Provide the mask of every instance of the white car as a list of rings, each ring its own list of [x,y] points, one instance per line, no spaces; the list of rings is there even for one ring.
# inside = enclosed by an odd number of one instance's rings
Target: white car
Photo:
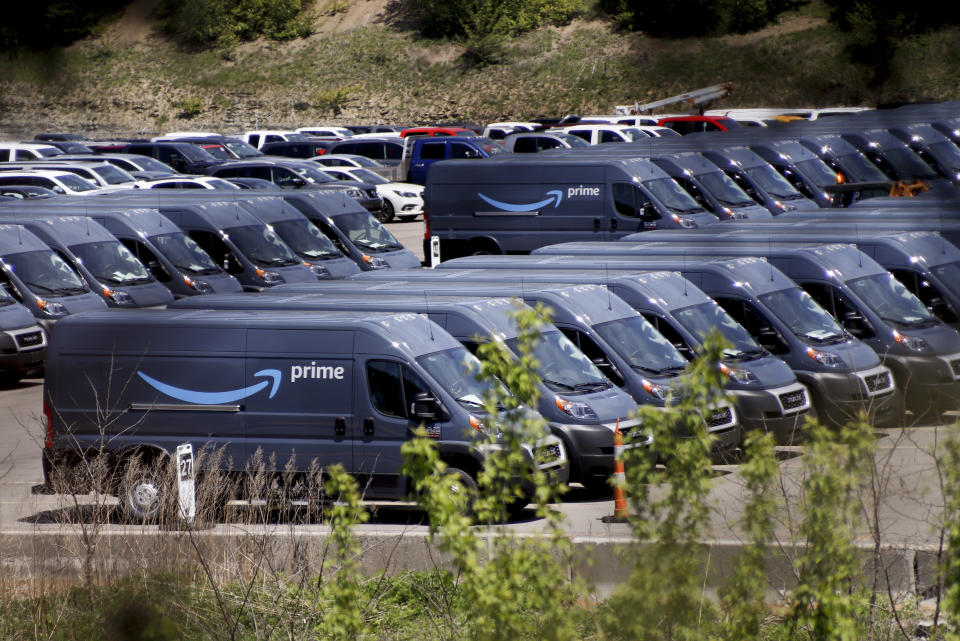
[[[366,168],[341,166],[342,167],[322,167],[323,172],[339,180],[348,180],[364,182],[375,185],[378,193],[384,201],[385,214],[383,218],[387,221],[392,220],[395,216],[405,223],[413,220],[423,212],[423,201],[422,194],[424,187],[416,184],[392,182]]]
[[[0,142],[0,162],[7,162],[33,160],[47,158],[62,154],[63,152],[55,146],[42,143],[30,143]]]
[[[552,128],[546,131],[551,132],[561,131],[581,138],[591,144],[630,142],[640,142],[651,137],[637,128],[623,125],[591,124],[584,124],[558,128]]]
[[[204,176],[176,176],[168,178],[162,178],[144,183],[144,188],[149,189],[196,189],[219,190],[236,190],[241,188],[226,180],[219,178]]]
[[[395,167],[388,167],[374,159],[356,154],[326,154],[309,158],[309,160],[325,167],[364,168],[381,175],[388,179],[392,177],[395,171]]]
[[[94,154],[82,159],[66,159],[62,160],[58,157],[41,160],[9,163],[9,165],[23,169],[33,169],[71,172],[92,183],[103,192],[117,191],[144,187],[143,181],[139,180],[123,169],[105,161]]]
[[[103,193],[97,186],[73,173],[53,170],[19,169],[0,171],[0,185],[19,185],[43,187],[59,194],[72,195],[92,195]]]
[[[343,139],[353,137],[354,133],[344,127],[330,126],[314,126],[312,127],[306,127],[298,128],[296,131],[306,136],[329,139]]]
[[[532,131],[541,127],[540,123],[530,122],[508,121],[510,122],[495,122],[487,124],[483,131],[482,136],[494,140],[501,140],[508,134],[526,131]]]

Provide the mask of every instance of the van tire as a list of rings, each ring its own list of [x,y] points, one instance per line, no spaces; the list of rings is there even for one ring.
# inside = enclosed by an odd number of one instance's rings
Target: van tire
[[[477,256],[482,255],[497,255],[501,254],[498,247],[491,241],[487,240],[475,240],[470,245],[468,254]]]
[[[128,459],[118,486],[117,496],[124,521],[130,523],[157,523],[166,510],[166,504],[170,498],[166,475],[162,472],[165,468],[160,460],[141,459],[138,455]]]
[[[385,224],[391,222],[395,216],[395,211],[393,205],[387,200],[383,200],[383,207],[375,213],[375,217],[380,223]]]
[[[447,488],[450,493],[463,493],[467,495],[466,514],[473,515],[474,509],[474,503],[476,499],[478,491],[478,486],[476,480],[467,472],[459,468],[453,467],[448,467],[445,471],[447,475],[452,475],[456,477]]]

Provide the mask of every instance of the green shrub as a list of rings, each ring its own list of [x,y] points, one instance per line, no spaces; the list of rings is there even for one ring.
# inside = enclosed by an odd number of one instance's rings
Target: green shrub
[[[613,18],[620,25],[658,37],[694,37],[723,35],[729,33],[745,33],[757,30],[776,21],[781,14],[807,4],[809,0],[706,0],[665,0],[661,2],[641,2],[637,0],[600,0],[599,7]]]
[[[304,12],[305,4],[302,0],[162,0],[156,11],[161,28],[169,35],[186,44],[205,46],[213,45],[228,47],[263,36],[276,40],[286,40],[311,35],[311,18]]]
[[[410,15],[419,20],[422,34],[432,37],[466,37],[479,38],[495,34],[506,35],[524,32],[546,24],[564,24],[584,11],[583,0],[401,0],[403,7]]]
[[[193,118],[201,114],[204,108],[204,102],[201,98],[195,97],[188,97],[174,103],[174,107],[179,110],[178,117],[188,119]]]

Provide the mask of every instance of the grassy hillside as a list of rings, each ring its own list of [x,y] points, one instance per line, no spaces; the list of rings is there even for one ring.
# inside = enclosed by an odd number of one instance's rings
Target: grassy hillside
[[[606,113],[616,104],[652,100],[720,82],[733,82],[734,92],[715,106],[784,106],[871,105],[887,102],[960,98],[960,33],[953,29],[903,42],[894,64],[894,75],[883,87],[868,88],[869,72],[850,63],[843,51],[843,35],[827,24],[815,6],[757,34],[698,40],[665,40],[614,31],[606,22],[582,20],[561,28],[545,28],[508,41],[499,64],[477,67],[465,62],[458,43],[423,39],[404,26],[388,0],[319,1],[314,36],[286,43],[258,41],[227,51],[186,52],[155,34],[147,17],[150,0],[142,0],[100,36],[61,50],[0,60],[0,137],[16,137],[42,130],[77,130],[99,135],[151,133],[174,129],[239,130],[256,126],[282,127],[322,122],[367,122],[416,123],[464,119],[483,121],[572,113]]]

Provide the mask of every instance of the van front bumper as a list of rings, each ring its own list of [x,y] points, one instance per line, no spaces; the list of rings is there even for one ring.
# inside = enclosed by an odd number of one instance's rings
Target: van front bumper
[[[569,461],[569,482],[578,482],[590,487],[603,486],[613,473],[614,461],[614,433],[617,423],[597,424],[572,424],[552,422],[548,425],[552,432],[564,443]],[[619,425],[625,446],[629,448],[642,447],[649,451],[649,455],[655,460],[656,454],[651,437],[643,432],[639,419],[625,419],[620,421]]]
[[[905,407],[918,416],[928,416],[950,410],[960,409],[960,353],[940,355],[904,355],[887,353],[883,357],[883,363],[893,372],[897,385],[903,391]]]
[[[780,387],[754,390],[746,389],[732,390],[744,432],[756,429],[773,433],[777,444],[788,445],[800,440],[806,418],[813,415],[813,407],[809,392],[803,384],[796,383]]]
[[[860,413],[865,413],[869,421],[876,426],[883,427],[900,424],[903,419],[903,396],[896,383],[896,378],[888,367],[881,365],[865,370],[838,372],[799,372],[797,376],[811,387],[819,420],[830,427],[837,427],[857,418]]]

